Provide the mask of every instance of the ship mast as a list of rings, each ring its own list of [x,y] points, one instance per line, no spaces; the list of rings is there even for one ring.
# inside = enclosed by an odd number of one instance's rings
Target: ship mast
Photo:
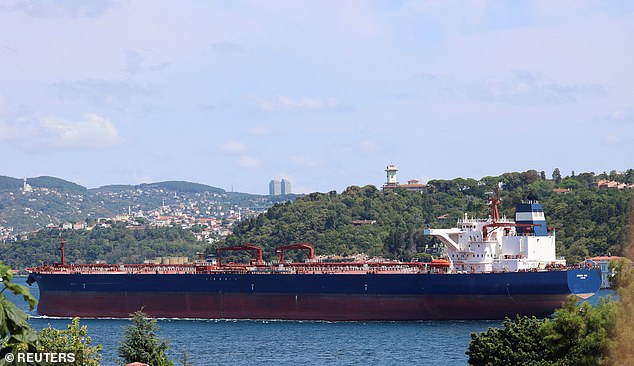
[[[65,258],[65,242],[62,236],[60,234],[60,246],[59,248],[61,252],[61,261],[59,264],[59,265],[64,266],[66,265]]]
[[[490,215],[493,223],[494,223],[498,222],[500,218],[499,214],[499,210],[498,208],[500,205],[502,201],[500,195],[501,197],[501,191],[499,183],[494,190],[493,194],[489,197]]]
[[[515,223],[504,222],[500,222],[499,207],[502,203],[501,196],[501,183],[497,185],[489,199],[491,223],[482,226],[482,237],[484,241],[488,240],[490,232],[489,233],[489,228],[495,228],[502,227],[515,226]]]

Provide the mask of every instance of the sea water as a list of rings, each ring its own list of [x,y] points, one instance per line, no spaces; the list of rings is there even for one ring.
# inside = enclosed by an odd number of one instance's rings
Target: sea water
[[[193,365],[251,365],[259,363],[281,365],[313,364],[324,365],[389,365],[414,364],[439,366],[452,365],[465,365],[467,361],[466,351],[472,334],[482,332],[491,327],[500,327],[503,321],[431,321],[409,322],[339,322],[293,321],[229,320],[159,319],[159,336],[168,341],[170,359],[179,366],[185,352]],[[127,319],[94,319],[84,318],[79,324],[87,326],[93,345],[102,344],[103,366],[113,366],[118,364],[117,348],[123,336],[123,329],[131,324]],[[58,329],[66,329],[69,319],[39,317],[35,311],[29,312],[26,304],[19,297],[11,296],[11,300],[31,315],[30,324],[39,330],[49,325]],[[591,302],[597,302],[598,297],[613,294],[611,290],[602,290],[599,295],[591,298]],[[37,298],[39,292],[35,283],[30,289]],[[25,278],[16,278],[16,283],[25,284]]]

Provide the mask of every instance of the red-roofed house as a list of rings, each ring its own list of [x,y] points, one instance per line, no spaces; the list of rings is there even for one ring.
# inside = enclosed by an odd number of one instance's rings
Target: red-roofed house
[[[623,257],[615,256],[597,256],[590,258],[586,259],[586,264],[591,264],[594,266],[598,266],[601,270],[602,275],[602,279],[601,288],[609,288],[611,287],[609,279],[614,273],[609,268],[609,263],[612,261],[617,261],[622,259],[626,259],[630,263],[632,262],[628,259]]]

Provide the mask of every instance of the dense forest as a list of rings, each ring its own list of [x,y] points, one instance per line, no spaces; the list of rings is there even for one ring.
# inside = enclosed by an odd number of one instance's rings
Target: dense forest
[[[509,217],[514,217],[514,205],[528,199],[543,202],[548,224],[556,229],[558,254],[567,257],[569,263],[577,262],[589,256],[609,254],[616,255],[622,254],[627,226],[632,224],[626,222],[627,213],[634,205],[634,189],[597,189],[591,184],[597,179],[608,179],[629,183],[634,182],[634,170],[629,169],[624,175],[615,172],[596,175],[588,172],[563,178],[556,169],[552,179],[546,179],[544,172],[533,171],[506,173],[500,176],[476,179],[431,180],[422,192],[399,190],[382,191],[373,186],[350,187],[341,193],[313,193],[289,203],[275,205],[267,213],[241,223],[223,245],[234,245],[250,242],[264,247],[269,259],[273,257],[276,246],[294,242],[311,242],[319,253],[342,255],[364,253],[392,258],[408,259],[435,250],[435,240],[422,234],[425,227],[450,227],[466,213],[471,217],[488,217],[487,197],[498,184],[502,183],[502,213]],[[375,224],[355,225],[354,220],[374,220]],[[553,191],[556,187],[563,190]]]
[[[487,199],[496,186],[502,185],[502,214],[513,218],[515,204],[527,199],[538,200],[543,203],[549,226],[556,228],[558,254],[566,257],[571,264],[590,256],[610,254],[617,255],[623,254],[626,233],[631,223],[626,220],[634,214],[634,189],[598,189],[591,184],[598,179],[607,179],[630,184],[634,182],[634,169],[622,174],[615,172],[602,174],[586,173],[562,177],[557,169],[550,178],[546,178],[545,173],[534,171],[505,173],[500,176],[476,179],[431,180],[422,192],[399,190],[384,191],[370,185],[362,187],[351,186],[343,192],[313,193],[299,197],[295,201],[275,204],[264,214],[241,222],[234,227],[234,233],[222,241],[210,246],[196,241],[190,231],[174,227],[130,231],[122,225],[90,230],[66,230],[61,233],[67,241],[67,257],[70,262],[90,262],[101,260],[111,263],[121,262],[130,263],[161,256],[185,256],[192,259],[197,251],[212,253],[216,247],[252,243],[263,247],[266,259],[274,259],[276,246],[297,242],[310,242],[319,254],[347,255],[360,253],[391,258],[407,259],[437,254],[439,247],[434,238],[422,235],[425,227],[442,228],[452,227],[465,213],[471,217],[488,217]],[[41,230],[22,241],[0,243],[0,259],[16,268],[57,261],[60,230]],[[290,258],[300,258],[302,253],[289,253]],[[368,220],[360,223],[356,220]]]
[[[66,245],[65,255],[68,263],[93,263],[98,260],[104,261],[108,263],[141,263],[146,259],[152,259],[165,256],[181,256],[194,259],[196,252],[204,251],[203,243],[197,242],[191,231],[182,229],[178,227],[165,227],[143,230],[130,230],[122,223],[115,223],[109,228],[96,227],[91,230],[73,230],[43,229],[34,234],[26,240],[11,242],[0,243],[0,260],[14,268],[23,268],[29,266],[58,262],[60,254],[59,248],[60,236],[64,238]]]

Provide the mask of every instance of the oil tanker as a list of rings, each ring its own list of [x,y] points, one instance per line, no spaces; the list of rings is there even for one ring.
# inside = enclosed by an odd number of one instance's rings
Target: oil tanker
[[[263,261],[261,247],[251,244],[217,249],[215,257],[199,258],[195,263],[175,265],[155,264],[66,264],[63,242],[61,262],[52,265],[29,268],[28,284],[37,283],[41,292],[37,310],[40,315],[63,317],[126,317],[139,309],[153,317],[223,319],[269,319],[347,321],[389,321],[497,319],[519,315],[549,316],[573,294],[582,299],[592,296],[600,287],[601,275],[598,269],[583,267],[567,267],[564,259],[555,256],[555,232],[546,226],[542,204],[530,201],[517,205],[515,220],[501,218],[498,213],[499,195],[489,198],[490,214],[488,219],[460,218],[456,227],[449,229],[426,229],[424,234],[435,236],[445,247],[445,257],[427,263],[369,259],[352,261],[328,262],[316,259],[312,246],[307,243],[298,243],[277,247],[277,260],[268,264]],[[223,255],[228,251],[249,251],[254,257],[248,264],[223,263]],[[306,261],[292,263],[283,259],[286,250],[301,250],[307,253]]]

